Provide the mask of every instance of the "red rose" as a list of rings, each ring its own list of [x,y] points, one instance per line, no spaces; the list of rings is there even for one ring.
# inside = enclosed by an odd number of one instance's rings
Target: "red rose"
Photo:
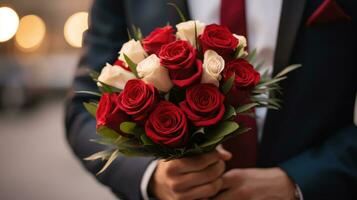
[[[221,94],[217,87],[211,84],[198,84],[186,90],[186,100],[180,103],[181,109],[185,112],[187,116],[192,122],[196,126],[210,126],[215,124],[221,120],[225,112],[224,100],[225,98],[223,94]]]
[[[160,51],[159,55],[161,64],[166,67],[170,70],[176,70],[187,69],[191,67],[196,59],[196,57],[197,51],[186,41],[180,40],[178,40],[163,46]]]
[[[234,74],[235,74],[234,86],[232,88],[227,98],[228,101],[231,105],[236,106],[243,103],[248,103],[251,94],[251,90],[259,83],[260,79],[260,75],[249,62],[243,59],[237,59],[231,61],[227,63],[225,70],[223,72],[223,78],[225,82],[228,79]]]
[[[117,93],[104,93],[100,99],[96,113],[96,123],[97,129],[101,126],[105,126],[114,130],[120,134],[125,135],[125,134],[121,132],[120,128],[120,124],[123,122],[128,121],[129,116],[128,116],[119,108],[118,103],[119,94]]]
[[[239,43],[239,40],[233,36],[231,32],[227,27],[220,25],[215,24],[211,24],[211,25],[206,26],[203,33],[199,36],[199,40],[202,47],[203,51],[204,52],[209,49],[216,51],[220,55],[225,58],[234,52]]]
[[[170,77],[174,85],[181,87],[186,87],[198,82],[200,82],[202,75],[203,69],[202,65],[202,61],[197,59],[194,65],[191,66],[191,68],[179,70],[171,70],[169,71]]]
[[[164,26],[166,27],[158,28],[157,28],[153,31],[146,37],[142,40],[143,47],[145,51],[149,54],[154,54],[158,55],[160,50],[162,46],[163,45],[167,44],[176,40],[176,38],[174,34],[173,35],[174,29],[171,27],[173,26]]]
[[[188,142],[189,136],[187,120],[185,115],[183,111],[178,107],[172,103],[165,101],[161,101],[155,109],[150,115],[145,125],[145,130],[148,137],[152,139],[155,143],[171,147],[180,147],[184,145]]]
[[[131,116],[136,121],[141,121],[146,119],[149,114],[154,108],[157,104],[159,100],[159,93],[155,87],[151,84],[147,84],[141,80],[137,79],[132,79],[127,82],[123,91],[120,93],[119,98],[118,106],[126,113]]]

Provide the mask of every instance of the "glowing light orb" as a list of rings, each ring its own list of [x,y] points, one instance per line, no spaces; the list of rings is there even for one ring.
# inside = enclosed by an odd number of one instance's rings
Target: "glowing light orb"
[[[78,48],[82,47],[83,32],[87,30],[88,28],[88,13],[86,12],[78,12],[69,17],[65,24],[64,29],[64,36],[67,42],[72,46]]]
[[[8,7],[0,7],[0,42],[4,42],[10,40],[15,34],[18,28],[19,24],[19,18],[16,12],[12,9]]]
[[[46,31],[46,26],[43,20],[39,17],[35,15],[28,15],[22,18],[21,17],[19,28],[17,32],[15,37],[16,45],[21,49],[25,51],[32,51],[36,49],[40,46],[42,42],[45,37]]]

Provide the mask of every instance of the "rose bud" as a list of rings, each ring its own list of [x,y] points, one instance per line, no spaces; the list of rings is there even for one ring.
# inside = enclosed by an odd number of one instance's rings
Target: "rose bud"
[[[148,54],[154,54],[158,55],[160,50],[163,45],[167,44],[176,40],[176,38],[174,34],[173,35],[174,29],[171,27],[173,26],[166,26],[161,28],[157,28],[153,31],[146,37],[142,40],[142,43],[145,50]]]
[[[247,50],[246,52],[247,42],[246,37],[245,37],[241,35],[239,35],[233,34],[233,36],[239,40],[239,43],[237,48],[240,48],[240,50],[238,54],[238,56],[239,58],[244,57],[246,57],[248,54]]]
[[[218,88],[211,84],[198,84],[186,90],[186,97],[185,101],[184,101],[179,104],[181,108],[186,114],[187,116],[195,126],[210,126],[215,124],[221,120],[225,112],[225,108],[224,103],[225,96],[218,90]]]
[[[195,33],[198,35],[202,34],[205,27],[205,24],[197,20],[196,21],[190,20],[191,21],[182,22],[176,25],[177,30],[176,35],[179,39],[188,41],[193,47],[197,48],[196,45],[196,37]],[[196,27],[196,31],[195,29]]]
[[[215,24],[213,24],[205,27],[204,32],[199,36],[199,40],[201,44],[203,51],[204,52],[209,49],[216,51],[218,54],[225,58],[229,57],[234,51],[237,47],[239,42],[237,38],[235,38],[228,28],[224,26]]]
[[[214,51],[212,50],[208,50],[204,53],[203,68],[203,72],[202,76],[201,83],[210,83],[218,87],[219,86],[219,82],[221,79],[221,72],[223,71],[225,64],[225,62],[223,58]]]
[[[122,135],[126,135],[120,131],[120,124],[123,122],[128,121],[129,117],[119,108],[118,103],[119,94],[117,93],[104,93],[100,99],[96,113],[96,125],[97,129],[101,127],[101,126],[105,126],[114,130],[118,133]]]
[[[154,54],[152,54],[137,65],[137,70],[138,74],[142,79],[145,82],[149,84],[153,84],[157,89],[164,92],[168,92],[173,86],[173,85],[169,76],[169,74],[168,69],[160,65],[160,59]]]
[[[243,59],[238,59],[228,62],[223,72],[223,78],[226,82],[234,73],[235,77],[234,84],[231,90],[227,96],[227,100],[231,105],[236,106],[239,104],[247,103],[251,101],[249,99],[251,91],[258,84],[260,80],[260,75],[249,62]]]
[[[150,115],[145,125],[145,130],[148,137],[154,142],[158,144],[164,145],[172,148],[184,146],[188,142],[189,136],[188,126],[186,117],[183,111],[178,107],[172,103],[165,101],[161,101]]]
[[[141,80],[135,79],[127,82],[123,91],[119,94],[118,104],[119,108],[132,117],[136,121],[141,121],[146,119],[149,114],[155,107],[159,101],[159,93],[153,85],[147,84]]]
[[[120,51],[119,52],[120,55],[118,59],[122,60],[123,61],[127,64],[125,60],[124,54],[128,56],[133,62],[137,64],[138,63],[144,59],[147,55],[147,54],[144,50],[140,42],[141,41],[136,41],[133,39],[129,41],[125,43],[124,43]]]
[[[134,79],[136,78],[134,74],[126,69],[124,67],[115,65],[113,66],[107,63],[105,67],[102,70],[98,78],[99,83],[98,81],[97,85],[100,86],[102,86],[101,82],[108,85],[119,89],[123,89],[128,80]]]

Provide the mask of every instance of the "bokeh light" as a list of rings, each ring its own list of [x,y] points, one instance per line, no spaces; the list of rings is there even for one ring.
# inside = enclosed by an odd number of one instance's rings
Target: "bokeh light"
[[[82,44],[83,32],[87,30],[88,28],[88,13],[86,12],[79,12],[69,17],[65,24],[64,29],[64,36],[67,42],[72,46],[77,48],[82,47]]]
[[[35,15],[28,15],[21,18],[19,28],[16,34],[15,38],[16,44],[21,50],[28,51],[32,51],[36,49],[40,46],[42,42],[45,37],[46,31],[46,26],[43,20],[39,17]]]
[[[8,7],[0,7],[0,42],[4,42],[10,40],[15,34],[18,28],[19,24],[19,18],[16,12],[12,9]]]

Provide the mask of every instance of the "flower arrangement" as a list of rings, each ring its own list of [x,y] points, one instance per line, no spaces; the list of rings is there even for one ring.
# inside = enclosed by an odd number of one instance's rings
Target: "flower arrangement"
[[[227,27],[215,24],[206,25],[198,21],[183,21],[176,25],[177,32],[171,25],[157,28],[147,36],[143,37],[139,29],[133,28],[134,33],[130,40],[123,45],[119,53],[119,57],[112,65],[108,64],[102,69],[101,73],[91,72],[92,79],[97,82],[100,93],[89,91],[77,91],[100,97],[84,103],[85,108],[96,118],[97,130],[100,139],[94,142],[106,145],[108,149],[88,157],[87,160],[103,159],[108,161],[99,173],[104,171],[114,159],[121,155],[128,156],[151,156],[164,159],[172,159],[201,154],[210,151],[227,139],[243,133],[250,129],[246,124],[238,122],[241,115],[254,115],[254,108],[258,107],[279,108],[279,100],[273,97],[274,92],[281,91],[278,82],[286,78],[287,73],[299,67],[299,65],[291,65],[272,78],[261,76],[256,69],[260,67],[254,64],[255,52],[248,53],[246,37],[233,34]]]

